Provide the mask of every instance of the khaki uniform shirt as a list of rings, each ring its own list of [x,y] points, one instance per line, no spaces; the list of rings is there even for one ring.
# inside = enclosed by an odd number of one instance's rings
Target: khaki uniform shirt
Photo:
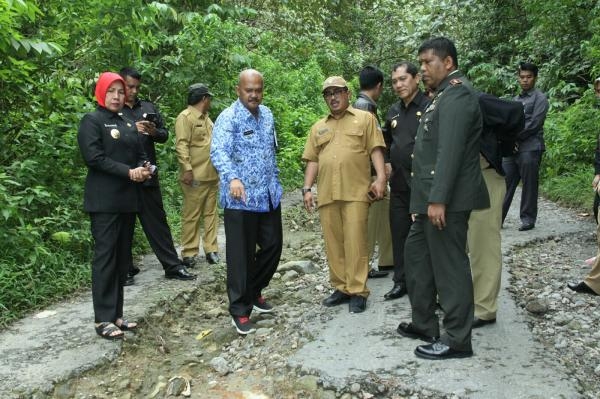
[[[336,119],[329,115],[314,124],[307,140],[302,158],[307,161],[313,161],[318,163],[318,205],[323,206],[335,201],[354,201],[369,202],[367,195],[371,184],[370,161],[370,154],[377,147],[385,147],[384,140],[376,119],[370,112],[359,110],[349,106],[342,118]]]
[[[175,128],[176,136],[176,150],[181,174],[187,171],[193,170],[194,180],[199,181],[211,181],[218,180],[218,176],[216,170],[212,164],[210,158],[210,147],[212,135],[213,123],[206,113],[202,113],[193,106],[188,107],[177,116]]]

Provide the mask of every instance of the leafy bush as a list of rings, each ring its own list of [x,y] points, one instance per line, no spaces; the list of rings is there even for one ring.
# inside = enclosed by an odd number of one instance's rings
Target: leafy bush
[[[588,91],[585,96],[564,111],[553,112],[549,114],[545,124],[545,138],[546,144],[544,176],[551,177],[556,177],[571,173],[579,167],[592,167],[594,158],[594,151],[599,132],[600,120],[600,111],[594,108],[595,100],[592,92]]]

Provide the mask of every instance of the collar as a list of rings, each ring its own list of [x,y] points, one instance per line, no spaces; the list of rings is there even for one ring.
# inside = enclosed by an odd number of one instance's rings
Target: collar
[[[246,118],[252,118],[256,120],[259,120],[261,116],[261,108],[262,104],[260,104],[258,108],[258,112],[256,116],[249,111],[242,103],[239,98],[235,101],[234,106],[234,111],[237,113],[241,113]]]
[[[116,117],[122,118],[122,110],[117,111],[119,112],[114,112],[98,104],[96,110],[113,118]]]
[[[130,109],[134,109],[140,107],[141,107],[141,101],[138,97],[135,102],[131,107],[126,103],[125,102],[124,107],[128,107]]]
[[[376,102],[365,93],[364,92],[360,92],[357,97],[357,98],[361,98],[365,100],[371,104],[376,107],[377,106]]]
[[[436,95],[442,91],[447,88],[447,87],[450,83],[451,80],[456,79],[463,80],[461,79],[465,76],[457,69],[448,74],[442,81],[435,91]]]
[[[337,118],[338,120],[343,118],[344,117],[346,113],[353,115],[356,115],[356,108],[355,108],[351,105],[349,105],[348,108],[347,107],[345,111],[344,109],[344,114],[339,118]],[[331,112],[327,115],[327,119],[336,119]]]
[[[188,105],[188,109],[192,115],[194,117],[198,119],[204,119],[207,117],[207,113],[203,113],[201,112],[195,107],[191,105]]]
[[[409,102],[407,106],[401,98],[399,102],[402,109],[407,109],[413,104],[417,106],[421,103],[424,96],[425,96],[423,92],[419,89],[416,94],[410,102]]]
[[[522,97],[527,97],[532,96],[535,89],[536,88],[533,88],[527,91],[522,91],[519,95],[519,97],[524,98]]]

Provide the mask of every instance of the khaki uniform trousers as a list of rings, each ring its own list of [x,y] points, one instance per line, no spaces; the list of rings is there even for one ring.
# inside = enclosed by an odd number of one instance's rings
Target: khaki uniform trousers
[[[590,272],[584,280],[585,284],[589,286],[596,294],[600,295],[600,224],[599,222],[597,230],[598,254]],[[600,216],[597,220],[600,222]]]
[[[382,200],[373,202],[369,207],[367,232],[368,240],[368,248],[369,260],[373,257],[376,242],[378,244],[379,252],[378,266],[393,266],[394,264],[392,243],[390,225],[389,210],[390,200],[388,194]]]
[[[182,225],[182,235],[181,239],[182,251],[182,257],[191,257],[197,255],[199,251],[200,235],[200,220],[203,215],[204,233],[202,237],[204,253],[214,252],[218,252],[217,235],[218,226],[217,197],[219,186],[218,180],[213,181],[208,181],[194,182],[198,185],[194,187],[181,183],[183,194]]]
[[[474,299],[474,316],[484,320],[496,319],[498,293],[500,289],[502,265],[501,241],[502,205],[506,191],[506,185],[504,177],[500,175],[492,168],[487,168],[482,170],[483,177],[487,187],[490,200],[490,208],[472,211],[469,219],[469,223],[467,243],[470,260],[473,281]],[[482,160],[482,166],[487,165],[487,161]]]
[[[369,203],[357,201],[335,201],[326,205],[319,207],[319,213],[325,244],[330,273],[330,282],[335,289],[347,294],[368,297],[369,291],[366,284],[368,276],[367,227],[367,222]]]

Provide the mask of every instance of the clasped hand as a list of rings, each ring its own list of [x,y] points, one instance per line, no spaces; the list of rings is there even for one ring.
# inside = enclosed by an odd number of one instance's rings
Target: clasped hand
[[[144,165],[136,168],[132,169],[129,170],[129,179],[135,182],[142,182],[152,177],[152,173],[150,169],[151,164],[147,161]]]

